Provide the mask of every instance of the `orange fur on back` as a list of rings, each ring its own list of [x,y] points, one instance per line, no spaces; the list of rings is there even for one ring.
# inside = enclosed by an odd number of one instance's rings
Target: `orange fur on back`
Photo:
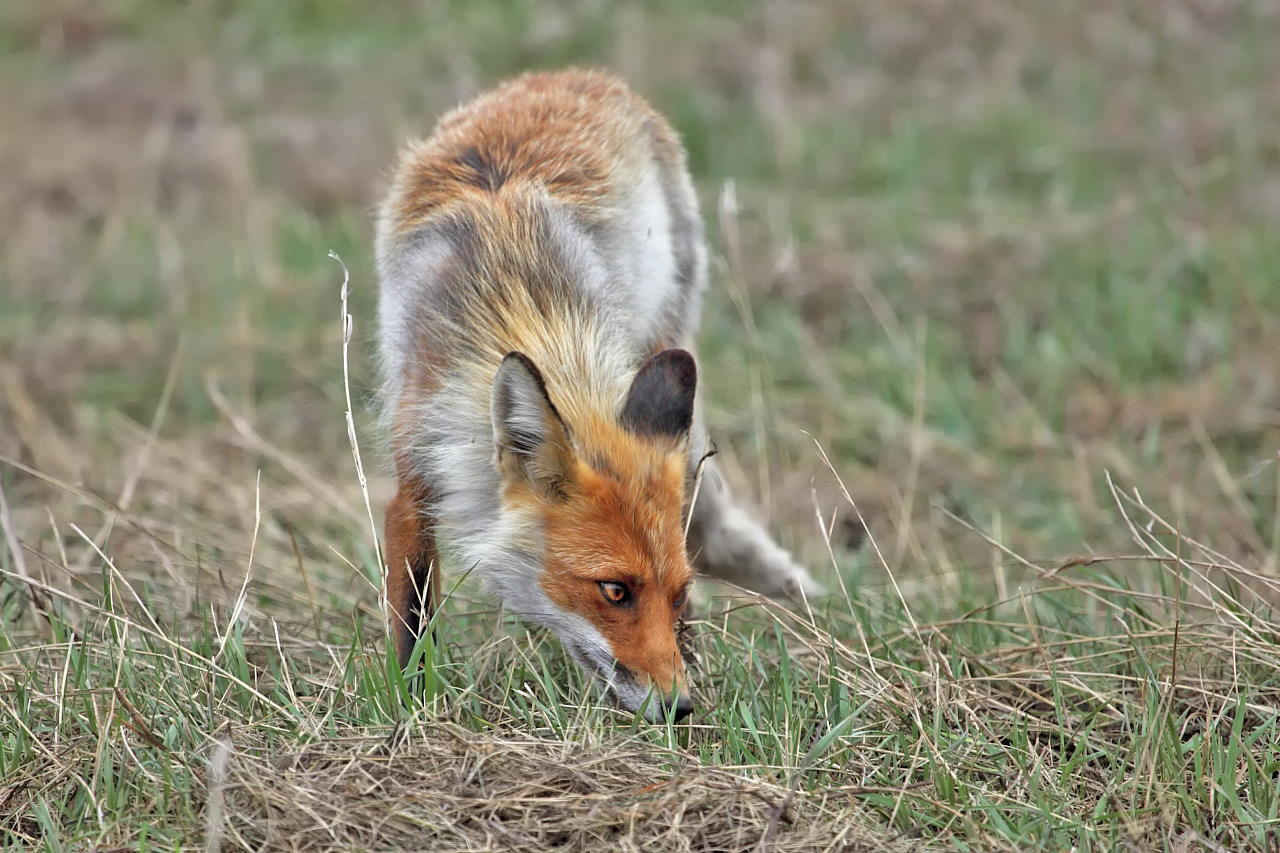
[[[668,168],[678,168],[683,162],[679,144],[668,124],[616,78],[592,70],[552,74],[530,74],[509,85],[491,91],[441,118],[431,138],[411,147],[395,185],[391,227],[401,232],[414,229],[451,204],[468,204],[492,194],[513,180],[536,182],[550,195],[596,221],[616,190],[615,185],[642,167],[646,156],[657,158]],[[635,143],[648,137],[651,153]]]

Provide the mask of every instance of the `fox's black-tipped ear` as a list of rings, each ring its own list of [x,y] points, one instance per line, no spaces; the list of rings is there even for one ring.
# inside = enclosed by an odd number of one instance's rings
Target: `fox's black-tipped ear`
[[[646,436],[681,438],[688,434],[692,425],[696,385],[696,365],[692,355],[683,349],[666,349],[652,356],[642,365],[633,381],[620,416],[621,425],[633,433]]]
[[[573,472],[573,453],[567,428],[549,397],[540,371],[528,357],[518,352],[510,352],[503,360],[494,378],[491,396],[491,416],[499,467],[504,479],[520,479],[551,496],[563,496]]]

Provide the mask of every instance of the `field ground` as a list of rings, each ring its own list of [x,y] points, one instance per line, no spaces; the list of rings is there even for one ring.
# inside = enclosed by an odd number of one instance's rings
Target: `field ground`
[[[1267,0],[1023,3],[1008,0],[626,3],[70,0],[16,0],[0,9],[0,733],[0,837],[3,849],[205,849],[1088,850],[1275,850],[1280,842],[1280,465],[1280,4]],[[712,430],[740,493],[755,496],[780,538],[840,593],[792,615],[706,583],[694,629],[700,711],[681,724],[651,727],[604,707],[552,641],[513,622],[464,585],[454,594],[421,706],[389,666],[378,606],[374,533],[391,484],[371,416],[371,213],[400,142],[458,100],[515,71],[571,62],[609,64],[671,117],[689,147],[715,254],[701,355]],[[350,391],[370,495],[365,503],[347,435],[339,267],[331,249],[352,269]]]

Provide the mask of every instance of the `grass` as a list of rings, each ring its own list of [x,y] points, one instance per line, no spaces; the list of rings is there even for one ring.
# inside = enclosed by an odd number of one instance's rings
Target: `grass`
[[[0,11],[0,174],[0,521],[0,845],[5,849],[470,849],[500,847],[695,849],[1271,850],[1280,834],[1280,520],[1276,375],[1280,375],[1279,99],[1276,3],[1036,4],[974,0],[897,7],[851,0],[819,4],[384,3],[28,2]],[[513,621],[463,583],[451,598],[419,692],[391,666],[379,608],[376,547],[347,437],[338,253],[352,269],[350,387],[375,518],[392,487],[368,410],[373,299],[369,219],[398,144],[458,99],[512,72],[594,61],[616,67],[673,119],[689,148],[715,255],[700,350],[711,426],[737,491],[757,498],[780,537],[840,593],[799,614],[705,583],[693,632],[699,712],[681,724],[650,725],[608,708],[550,638]]]

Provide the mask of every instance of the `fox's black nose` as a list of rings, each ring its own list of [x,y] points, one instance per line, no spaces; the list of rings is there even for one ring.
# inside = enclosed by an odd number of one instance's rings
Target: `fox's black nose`
[[[682,695],[674,702],[674,711],[670,700],[664,700],[663,704],[664,712],[671,715],[674,721],[678,721],[690,715],[694,709],[694,705],[691,698],[686,695]]]

